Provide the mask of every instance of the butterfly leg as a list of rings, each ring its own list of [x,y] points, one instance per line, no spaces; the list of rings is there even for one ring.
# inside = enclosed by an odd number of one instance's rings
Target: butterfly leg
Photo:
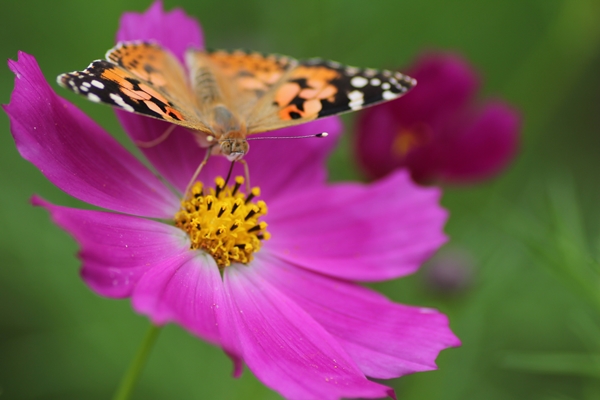
[[[242,159],[238,161],[243,165],[244,169],[245,179],[246,185],[246,189],[247,193],[250,193],[251,190],[250,179],[249,167],[247,162],[244,160]]]
[[[173,131],[177,125],[173,124],[169,124],[171,125],[165,130],[165,132],[158,137],[152,140],[148,141],[134,141],[134,142],[138,147],[145,148],[150,148],[155,146],[161,143],[168,138]]]
[[[211,150],[213,146],[212,146],[207,149],[207,150],[204,158],[197,168],[188,184],[184,193],[184,198],[186,197],[196,180],[199,174],[203,168],[206,164],[211,153]]]

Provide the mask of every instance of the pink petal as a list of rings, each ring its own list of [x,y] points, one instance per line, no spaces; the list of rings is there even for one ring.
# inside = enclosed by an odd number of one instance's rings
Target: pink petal
[[[144,155],[164,178],[182,193],[185,189],[194,172],[204,158],[206,149],[200,148],[193,137],[192,133],[183,127],[176,127],[170,135],[160,144],[147,148],[139,147]],[[130,137],[135,141],[148,142],[160,137],[172,125],[166,122],[120,110],[115,110],[119,120]],[[225,175],[228,168],[224,168],[220,175]]]
[[[488,178],[504,169],[516,155],[519,140],[520,118],[517,112],[505,103],[497,101],[487,105],[477,116],[466,125],[461,126],[460,134],[454,134],[448,144],[445,156],[444,169],[440,171],[441,179],[448,182],[471,182]]]
[[[187,235],[177,228],[163,223],[136,217],[99,211],[81,210],[53,205],[35,196],[32,200],[34,205],[42,206],[50,211],[53,221],[72,235],[82,248],[79,255],[83,262],[82,277],[92,290],[103,296],[114,298],[132,297],[133,306],[136,311],[149,316],[153,323],[160,325],[170,322],[175,322],[204,339],[216,344],[220,344],[220,335],[216,317],[223,302],[222,280],[218,268],[211,257],[200,251],[190,251]],[[240,369],[241,360],[234,350],[225,348]]]
[[[415,372],[436,369],[435,360],[440,351],[446,348],[460,345],[459,339],[449,330],[447,317],[432,309],[406,306],[394,303],[376,292],[352,283],[326,277],[288,264],[267,255],[261,255],[261,268],[255,268],[256,273],[283,292],[319,323],[332,335],[337,338],[344,348],[366,375],[374,378],[389,379]]]
[[[12,132],[17,147],[22,157],[33,163],[54,184],[72,196],[97,206],[131,214],[161,218],[172,217],[178,208],[178,200],[146,167],[130,154],[98,125],[70,103],[56,95],[45,80],[34,57],[20,51],[18,62],[9,60],[9,67],[16,74],[15,85],[10,104],[3,106],[10,119]]]
[[[217,344],[221,343],[219,328],[217,321],[221,313],[227,313],[223,298],[223,283],[217,265],[211,257],[200,251],[189,251],[177,259],[173,258],[152,269],[148,270],[138,283],[132,295],[133,306],[136,311],[148,315],[154,324],[160,325],[169,322],[175,322],[193,333],[210,342]]]
[[[162,1],[159,0],[154,2],[148,10],[144,13],[136,13],[132,12],[124,13],[121,18],[119,28],[116,35],[116,41],[148,40],[152,40],[157,42],[168,49],[176,55],[183,64],[185,51],[191,47],[204,49],[204,39],[200,26],[196,20],[186,15],[182,9],[177,8],[167,12],[164,11]]]
[[[243,358],[251,370],[264,384],[290,399],[338,399],[342,397],[379,398],[394,394],[388,387],[369,381],[335,339],[319,324],[291,300],[255,273],[256,265],[252,264],[248,266],[234,265],[225,269],[224,277],[229,307],[231,328],[223,331],[224,339],[229,342],[237,342],[236,348],[241,349]]]
[[[339,117],[331,117],[293,127],[283,129],[256,136],[297,136],[312,135],[323,132],[328,132],[329,136],[322,138],[265,140],[250,141],[251,149],[246,159],[250,168],[251,183],[261,188],[261,197],[268,201],[273,198],[301,192],[307,188],[323,185],[327,178],[326,160],[336,146],[341,135],[343,126]]]
[[[264,250],[274,254],[290,263],[325,274],[351,280],[374,281],[393,278],[413,273],[446,239],[442,229],[448,214],[438,205],[440,194],[439,190],[421,188],[411,182],[406,172],[398,171],[372,185],[350,184],[338,184],[328,187],[309,189],[293,197],[289,196],[275,202],[268,202],[269,212],[265,218],[272,238],[264,243]]]
[[[161,325],[171,322],[176,323],[205,340],[214,344],[222,346],[224,351],[232,360],[234,364],[234,376],[239,377],[242,371],[243,363],[239,350],[222,341],[221,334],[221,329],[233,329],[226,324],[218,322],[228,319],[227,305],[224,299],[224,292],[223,283],[219,270],[213,258],[200,251],[187,251],[177,257],[172,257],[154,268],[148,270],[138,282],[132,295],[133,308],[138,312],[149,316],[152,322],[157,325]]]
[[[395,169],[402,167],[406,164],[404,157],[400,157],[394,153],[394,142],[399,132],[403,125],[399,124],[393,107],[387,103],[369,108],[360,112],[356,120],[355,127],[355,152],[359,165],[370,179],[378,179],[383,177]]]
[[[114,298],[129,297],[141,276],[151,269],[179,258],[190,248],[184,232],[167,224],[132,216],[99,211],[83,210],[53,205],[36,196],[31,199],[34,205],[43,207],[49,211],[54,222],[73,236],[80,246],[79,256],[83,264],[81,273],[82,277],[92,290],[103,296]]]

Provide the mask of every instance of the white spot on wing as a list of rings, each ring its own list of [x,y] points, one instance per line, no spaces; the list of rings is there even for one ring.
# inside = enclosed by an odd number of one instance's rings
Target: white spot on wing
[[[377,78],[373,78],[372,80],[371,78],[370,84],[373,86],[379,86],[381,84],[381,80]]]
[[[364,95],[362,91],[356,90],[349,93],[348,94],[348,98],[350,99],[349,106],[352,110],[357,110],[361,109],[364,102]]]
[[[134,108],[125,102],[122,97],[117,94],[111,92],[110,97],[110,98],[120,107],[127,111],[132,112],[134,111]]]
[[[398,97],[398,95],[392,92],[385,90],[382,94],[383,99],[388,100],[394,99],[394,98]]]
[[[352,101],[353,101],[364,98],[363,97],[363,93],[360,91],[356,90],[349,93],[348,94],[348,98]]]
[[[105,85],[101,82],[97,80],[92,80],[90,84],[100,89],[104,89]]]
[[[381,85],[382,89],[387,90],[388,90],[392,87],[391,86],[388,82],[385,82]]]
[[[356,88],[361,88],[367,85],[369,81],[365,78],[361,76],[354,76],[350,81],[351,85]]]
[[[92,93],[88,93],[87,97],[90,101],[98,103],[99,102],[101,102],[101,98],[96,95]]]

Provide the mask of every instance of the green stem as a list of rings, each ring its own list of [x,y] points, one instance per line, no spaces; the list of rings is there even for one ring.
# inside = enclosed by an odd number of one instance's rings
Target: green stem
[[[138,381],[151,349],[157,337],[161,327],[153,325],[151,325],[144,338],[128,369],[123,377],[114,397],[113,400],[129,400]]]

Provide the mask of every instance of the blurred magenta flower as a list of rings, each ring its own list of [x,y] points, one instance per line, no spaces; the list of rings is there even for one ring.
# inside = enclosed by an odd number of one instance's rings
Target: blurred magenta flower
[[[234,215],[233,206],[248,207],[256,219],[267,213],[265,203],[246,200],[238,191],[217,180],[217,190],[208,189],[217,176],[227,172],[229,161],[214,156],[199,177],[205,188],[196,187],[191,201],[179,198],[204,154],[188,131],[176,132],[158,146],[143,150],[151,163],[178,195],[99,126],[49,87],[33,57],[20,52],[18,61],[8,61],[16,77],[10,104],[4,106],[18,150],[54,184],[76,198],[113,212],[67,208],[33,197],[33,203],[47,209],[58,225],[70,233],[81,245],[82,278],[97,294],[111,298],[131,298],[134,309],[158,325],[174,322],[207,341],[223,348],[235,363],[234,375],[239,376],[244,362],[264,384],[291,399],[377,398],[394,395],[391,388],[366,378],[388,379],[414,372],[435,369],[435,358],[442,349],[460,344],[449,328],[447,317],[432,309],[396,304],[376,292],[358,285],[356,281],[381,281],[413,273],[446,239],[442,231],[447,214],[439,205],[439,190],[416,187],[402,170],[370,185],[350,183],[326,184],[325,160],[342,128],[337,117],[282,130],[286,136],[328,131],[332,140],[302,140],[291,145],[285,141],[257,142],[246,158],[251,168],[253,184],[261,188],[252,192],[268,204],[268,229],[272,239],[266,241],[264,220],[258,229],[225,227],[229,239],[253,236],[261,250],[249,254],[250,261],[225,263],[212,248],[196,246],[199,234],[177,226],[200,227],[210,213],[194,212],[195,202],[228,208],[213,219]],[[126,14],[122,19],[118,39],[154,39],[181,57],[186,44],[202,47],[201,28],[180,10],[165,13],[158,1],[144,14]],[[126,113],[118,113],[129,135],[136,140],[149,140],[165,131],[164,122]],[[243,175],[237,164],[233,175]]]
[[[520,118],[515,110],[502,101],[494,100],[481,107],[475,105],[474,98],[479,86],[475,71],[465,60],[452,53],[429,53],[421,57],[406,73],[417,79],[418,85],[405,97],[362,111],[357,120],[356,150],[359,162],[370,178],[375,179],[385,176],[397,168],[407,167],[416,183],[470,183],[488,178],[500,172],[513,158],[516,152],[520,127]]]

